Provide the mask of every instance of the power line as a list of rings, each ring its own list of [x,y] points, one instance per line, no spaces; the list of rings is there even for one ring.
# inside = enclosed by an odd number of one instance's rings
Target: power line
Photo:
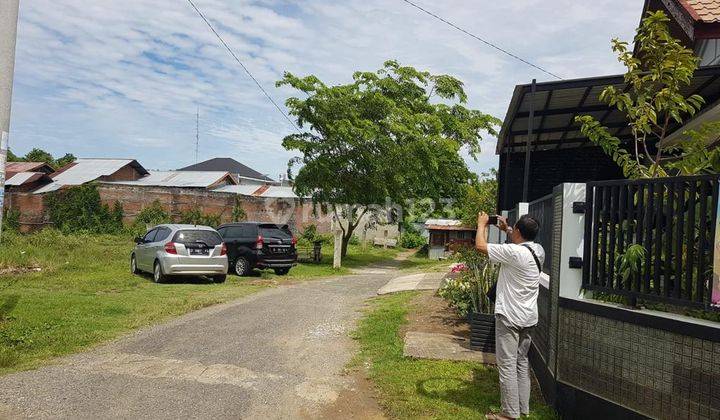
[[[192,7],[202,19],[227,50],[258,87],[267,98],[275,107],[296,130],[300,132],[298,127],[273,99],[249,70],[241,61],[205,16],[191,0],[187,0]]]
[[[558,79],[562,80],[563,78],[547,70],[524,59],[492,43],[466,30],[443,18],[425,9],[409,0],[401,0],[406,3],[427,14],[456,29],[473,38],[503,53],[524,63],[549,75]]]

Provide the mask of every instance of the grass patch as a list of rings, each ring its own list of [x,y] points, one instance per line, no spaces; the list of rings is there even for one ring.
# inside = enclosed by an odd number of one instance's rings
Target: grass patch
[[[402,357],[403,345],[400,331],[412,306],[412,300],[417,294],[412,292],[381,297],[372,301],[370,308],[359,324],[353,336],[360,342],[360,352],[351,365],[366,367],[368,376],[375,384],[380,403],[392,418],[476,419],[500,405],[497,370],[478,363],[445,361],[417,360]],[[554,412],[533,399],[530,419],[556,419]]]
[[[322,259],[320,263],[300,263],[296,266],[292,268],[288,274],[284,276],[278,276],[274,274],[272,270],[256,271],[255,275],[267,279],[281,280],[284,279],[303,279],[349,274],[353,268],[360,268],[375,264],[379,264],[393,260],[403,250],[399,249],[386,249],[378,247],[357,245],[349,245],[347,255],[342,261],[342,267],[338,269],[333,268],[333,245],[323,245],[322,252]]]
[[[54,230],[47,229],[32,235],[19,235],[4,232],[0,252],[0,374],[37,367],[49,359],[79,351],[137,328],[152,324],[204,307],[232,300],[260,290],[269,286],[255,283],[256,278],[229,276],[225,284],[217,284],[199,279],[186,279],[164,284],[154,284],[149,277],[136,276],[129,273],[129,256],[134,245],[128,237],[111,235],[65,235]],[[332,270],[332,259],[328,256],[318,265],[301,265],[291,270],[290,275],[276,278],[298,279],[343,274],[351,268],[391,259],[395,256],[395,251],[369,249],[364,253],[357,247],[350,247],[345,269]],[[270,271],[262,276],[276,277]]]

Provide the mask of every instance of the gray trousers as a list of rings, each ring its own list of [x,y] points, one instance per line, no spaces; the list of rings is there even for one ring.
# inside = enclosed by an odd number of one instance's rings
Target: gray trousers
[[[504,315],[496,314],[496,359],[499,376],[502,410],[505,415],[514,418],[519,418],[521,414],[529,414],[529,405],[531,385],[529,371],[528,353],[531,342],[530,334],[532,327],[527,328],[515,327]]]

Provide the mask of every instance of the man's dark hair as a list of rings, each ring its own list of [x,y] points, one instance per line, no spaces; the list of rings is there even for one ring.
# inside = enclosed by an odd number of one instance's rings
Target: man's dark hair
[[[515,227],[520,233],[523,238],[529,241],[534,240],[539,232],[540,226],[539,222],[531,216],[526,214],[524,215],[516,222]]]

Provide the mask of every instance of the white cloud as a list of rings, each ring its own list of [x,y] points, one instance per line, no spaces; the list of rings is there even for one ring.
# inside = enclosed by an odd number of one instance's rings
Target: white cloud
[[[290,153],[281,148],[281,139],[292,130],[185,1],[155,0],[98,1],[68,0],[35,0],[21,3],[12,122],[11,144],[17,154],[39,146],[57,154],[68,152],[83,156],[133,156],[150,168],[176,168],[194,161],[195,109],[201,106],[201,157],[233,156],[267,174],[284,173]],[[534,78],[547,81],[547,76],[439,22],[400,1],[374,0],[235,1],[195,0],[254,75],[280,105],[293,91],[273,86],[285,70],[301,75],[314,74],[329,83],[347,82],[355,70],[376,70],[389,58],[433,72],[453,74],[465,82],[470,106],[503,118],[514,86]],[[596,2],[520,0],[509,2],[428,1],[417,0],[420,4],[467,29],[565,77],[584,77],[622,71],[608,48],[611,36],[630,38],[642,5],[619,0],[601,0]],[[495,165],[494,139],[486,139],[479,162],[470,165],[479,172]]]

